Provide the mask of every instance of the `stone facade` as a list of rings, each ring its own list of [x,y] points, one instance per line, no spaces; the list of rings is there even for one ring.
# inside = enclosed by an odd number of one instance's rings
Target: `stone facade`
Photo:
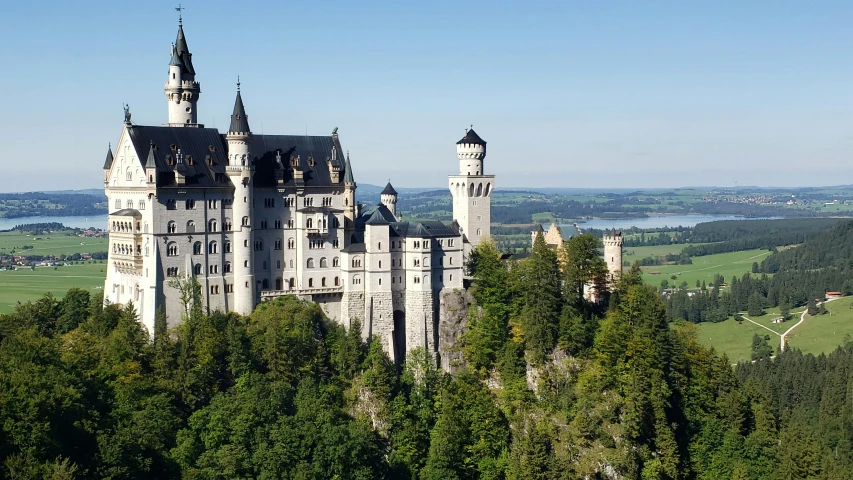
[[[105,287],[105,302],[135,304],[142,322],[151,333],[157,309],[164,309],[169,326],[177,325],[184,313],[176,283],[193,276],[202,287],[204,308],[249,314],[259,302],[290,294],[319,303],[328,317],[349,327],[359,320],[364,337],[379,336],[390,355],[401,362],[407,351],[420,346],[433,353],[437,352],[439,296],[446,292],[463,289],[465,253],[490,233],[490,199],[495,177],[483,174],[486,143],[471,129],[457,144],[459,175],[450,176],[454,203],[454,221],[450,226],[436,221],[401,222],[396,213],[397,193],[389,182],[378,205],[356,204],[356,184],[349,154],[344,155],[336,129],[328,136],[254,134],[250,128],[239,85],[229,128],[225,134],[197,123],[197,111],[200,89],[183,29],[180,24],[165,85],[168,119],[161,127],[124,123],[115,154],[110,149],[104,167],[104,188],[109,201],[110,258]]]

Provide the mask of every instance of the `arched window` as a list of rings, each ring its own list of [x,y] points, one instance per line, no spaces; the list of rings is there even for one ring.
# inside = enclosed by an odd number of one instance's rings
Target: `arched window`
[[[249,218],[248,216],[244,216],[242,219],[242,226],[249,226]]]
[[[223,270],[224,270],[224,273],[231,273],[231,263],[229,262],[225,262]]]
[[[352,261],[352,267],[361,267],[362,263],[361,258],[359,257],[354,257]]]
[[[338,276],[334,277],[334,286],[339,286],[340,282],[340,280]]]
[[[429,257],[424,257],[423,260],[423,265],[424,267],[428,267],[429,265]]]
[[[309,258],[307,261],[307,268],[314,268],[314,262],[313,258]]]
[[[324,276],[321,280],[321,285],[322,287],[326,287],[326,279]]]
[[[216,241],[210,241],[208,247],[208,253],[210,254],[214,254],[218,253],[218,245]]]
[[[282,278],[277,278],[276,281],[276,290],[282,290],[283,288],[283,282]]]
[[[217,221],[215,220],[210,220],[208,223],[208,230],[211,232],[217,232]]]
[[[309,278],[308,285],[309,288],[312,288],[314,285],[313,278]]]
[[[227,253],[231,253],[232,251],[232,245],[230,241],[226,240],[224,243],[224,252]]]
[[[333,267],[339,267],[340,265],[340,261],[338,257],[334,257],[333,260]]]
[[[263,251],[264,247],[263,244],[263,240],[256,240],[254,243],[254,247],[255,251]]]
[[[194,269],[194,274],[197,275],[201,275],[202,271],[202,267],[201,264],[195,264]]]
[[[179,254],[178,247],[177,243],[173,242],[170,242],[167,246],[167,256],[176,256]]]
[[[126,204],[129,209],[133,208],[133,204],[132,200],[127,200],[127,202]],[[130,173],[129,171],[128,173]]]
[[[477,237],[482,235],[482,229],[478,228],[476,232]]]
[[[189,220],[186,225],[186,232],[189,233],[194,233],[195,231],[195,227],[194,222],[193,220]]]
[[[193,246],[193,254],[196,255],[200,255],[202,252],[202,243],[200,242],[195,242]]]
[[[289,280],[289,289],[295,289],[296,285],[295,280],[292,276]]]
[[[469,197],[473,197],[475,193],[475,186],[472,182],[469,187]]]
[[[308,218],[307,220],[307,224],[306,224],[309,229],[313,227],[313,220],[312,218]]]
[[[289,249],[294,249],[295,247],[295,242],[294,238],[289,238],[287,242],[288,248]]]
[[[324,257],[323,256],[320,260],[320,268],[326,268],[328,267],[327,263],[327,259]]]
[[[167,225],[167,232],[170,233],[175,233],[176,231],[176,224],[174,221],[170,221]]]

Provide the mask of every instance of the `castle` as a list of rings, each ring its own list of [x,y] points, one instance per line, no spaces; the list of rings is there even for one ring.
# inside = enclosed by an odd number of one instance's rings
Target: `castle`
[[[607,285],[612,288],[621,278],[623,261],[622,256],[623,239],[621,231],[617,231],[613,227],[609,233],[602,236],[603,250],[603,255],[607,270]],[[558,256],[562,255],[561,247],[572,235],[566,238],[561,228],[556,222],[552,222],[548,230],[544,230],[540,223],[535,230],[530,232],[531,238],[531,248],[534,244],[537,235],[542,235],[546,245],[550,248],[558,250]],[[585,284],[584,289],[584,297],[591,301],[598,301],[601,297],[601,293],[593,284]],[[573,226],[579,235],[584,233],[576,222]],[[566,260],[561,257],[561,261]]]
[[[104,166],[104,186],[109,204],[109,260],[104,292],[105,302],[135,305],[142,323],[152,332],[156,313],[162,308],[171,327],[182,319],[181,295],[172,279],[193,276],[201,283],[204,308],[249,314],[260,301],[291,294],[320,304],[329,317],[347,326],[360,321],[364,336],[381,335],[387,353],[400,361],[408,350],[421,346],[435,352],[440,294],[462,288],[465,255],[490,233],[490,198],[495,186],[494,176],[484,174],[486,142],[471,128],[456,145],[460,173],[448,177],[453,201],[453,221],[450,226],[438,221],[403,221],[396,214],[397,193],[389,183],[381,194],[381,204],[368,206],[356,204],[357,185],[348,151],[345,156],[336,129],[328,136],[253,134],[241,95],[239,80],[229,129],[225,134],[197,123],[201,89],[180,21],[164,88],[168,109],[168,121],[160,126],[133,125],[128,108],[115,153],[109,148]]]

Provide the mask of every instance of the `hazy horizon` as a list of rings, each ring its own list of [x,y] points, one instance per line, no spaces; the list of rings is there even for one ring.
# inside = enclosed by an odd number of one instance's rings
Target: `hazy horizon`
[[[470,123],[489,144],[484,173],[497,175],[496,188],[674,189],[685,185],[750,185],[786,188],[845,184],[853,175],[848,157],[853,148],[850,115],[853,110],[853,65],[845,61],[853,44],[852,2],[781,4],[769,1],[656,3],[620,1],[601,3],[557,2],[343,2],[237,3],[220,1],[184,3],[184,27],[202,91],[198,107],[200,123],[224,129],[234,101],[236,76],[240,75],[249,122],[256,133],[329,135],[338,126],[343,147],[351,152],[356,182],[382,185],[390,178],[394,186],[446,185],[446,176],[456,170],[455,144]],[[173,2],[117,3],[101,0],[80,4],[47,0],[8,4],[0,21],[1,61],[9,67],[0,74],[0,85],[8,92],[0,122],[6,144],[5,175],[0,176],[0,192],[99,188],[108,143],[116,144],[123,125],[122,103],[129,103],[135,124],[159,125],[167,120],[163,84],[178,23]]]

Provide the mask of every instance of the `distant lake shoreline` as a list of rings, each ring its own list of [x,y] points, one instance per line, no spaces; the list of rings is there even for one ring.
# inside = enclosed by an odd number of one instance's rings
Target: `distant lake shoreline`
[[[61,223],[65,226],[71,228],[87,228],[92,227],[106,230],[109,216],[106,213],[101,215],[81,216],[38,216],[7,218],[0,218],[0,231],[5,231],[10,230],[18,225],[26,224],[47,223]]]
[[[663,214],[644,217],[632,218],[608,219],[595,219],[578,222],[578,226],[582,229],[609,229],[614,228],[618,230],[625,230],[635,227],[643,229],[670,227],[692,227],[699,223],[728,220],[737,220],[741,221],[774,219],[779,217],[748,217],[733,215],[680,214],[671,215]],[[562,223],[559,225],[573,225],[570,223]]]

